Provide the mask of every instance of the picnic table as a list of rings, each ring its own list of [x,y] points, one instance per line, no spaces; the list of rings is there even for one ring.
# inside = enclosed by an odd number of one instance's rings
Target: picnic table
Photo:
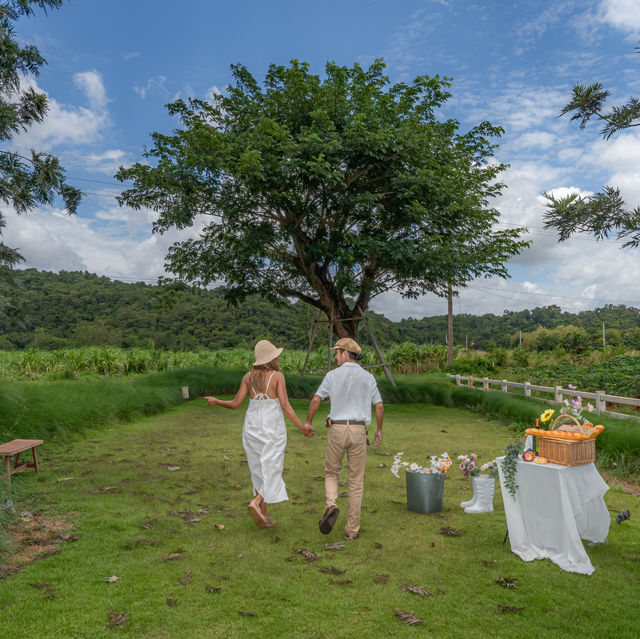
[[[4,456],[5,477],[10,488],[11,482],[11,475],[29,468],[34,468],[35,472],[39,472],[36,447],[42,444],[43,440],[16,439],[0,445],[0,456]],[[20,462],[20,454],[28,450],[32,450],[33,462],[25,461]],[[13,468],[11,465],[11,458],[14,457]]]
[[[526,561],[548,558],[566,571],[592,575],[594,568],[584,548],[582,539],[593,543],[602,543],[607,539],[611,518],[603,499],[608,487],[592,463],[569,467],[550,463],[543,465],[519,460],[517,464],[517,487],[515,500],[506,489],[502,464],[504,456],[497,459],[506,519],[512,551]]]

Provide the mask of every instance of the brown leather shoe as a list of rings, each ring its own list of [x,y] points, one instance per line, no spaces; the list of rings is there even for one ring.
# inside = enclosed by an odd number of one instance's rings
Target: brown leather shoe
[[[319,529],[322,534],[329,534],[333,528],[340,512],[336,505],[331,506],[327,507],[323,516],[319,522]]]
[[[359,532],[352,533],[345,530],[344,537],[345,540],[349,540],[349,541],[357,539],[359,536]]]

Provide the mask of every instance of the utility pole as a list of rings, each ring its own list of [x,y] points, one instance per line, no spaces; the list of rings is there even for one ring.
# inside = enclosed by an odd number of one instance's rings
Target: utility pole
[[[453,296],[452,287],[450,283],[448,286],[448,337],[447,341],[448,345],[448,365],[452,367],[454,362],[453,347],[453,312],[452,314],[453,305],[452,300]]]
[[[602,328],[602,333],[603,349],[606,345],[605,332],[605,324],[603,321]]]

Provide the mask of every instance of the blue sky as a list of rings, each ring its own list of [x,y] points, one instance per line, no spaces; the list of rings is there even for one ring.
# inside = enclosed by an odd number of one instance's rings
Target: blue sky
[[[167,247],[192,231],[151,234],[152,211],[135,212],[118,207],[114,197],[120,188],[112,176],[118,166],[138,161],[152,131],[168,133],[178,124],[168,116],[164,105],[180,96],[206,98],[213,91],[223,91],[230,80],[229,64],[242,62],[260,81],[270,63],[285,64],[294,57],[309,62],[313,72],[322,73],[325,62],[369,65],[375,58],[384,57],[391,82],[408,81],[421,74],[453,77],[452,97],[443,110],[443,117],[456,117],[464,130],[485,119],[506,129],[496,158],[511,165],[504,178],[509,188],[495,204],[501,213],[501,226],[527,225],[532,247],[509,264],[511,280],[475,280],[456,300],[454,311],[479,314],[554,304],[573,312],[610,303],[640,306],[637,279],[640,272],[640,251],[621,250],[615,241],[597,243],[583,236],[559,245],[554,234],[543,230],[541,192],[595,192],[606,183],[619,186],[629,207],[640,206],[640,136],[632,129],[604,142],[595,123],[582,132],[567,117],[557,118],[574,82],[602,82],[613,92],[612,103],[622,103],[631,95],[640,95],[640,55],[633,50],[640,42],[640,3],[635,0],[589,0],[472,2],[468,0],[302,2],[245,0],[233,3],[187,0],[180,4],[163,0],[75,0],[48,14],[19,21],[16,32],[23,41],[37,44],[48,62],[37,79],[24,79],[49,94],[50,112],[45,122],[14,140],[15,150],[47,149],[61,156],[71,183],[87,193],[76,217],[54,208],[39,209],[19,217],[8,211],[4,242],[21,249],[29,267],[51,270],[84,270],[128,281],[154,281],[162,272]],[[446,313],[446,301],[432,296],[407,301],[389,293],[375,300],[371,307],[393,319]]]

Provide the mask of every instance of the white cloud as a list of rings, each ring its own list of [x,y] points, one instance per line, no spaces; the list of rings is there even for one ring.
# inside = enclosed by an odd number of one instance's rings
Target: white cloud
[[[154,280],[164,273],[164,260],[169,248],[174,242],[196,236],[205,224],[205,218],[197,218],[193,228],[169,231],[161,235],[151,233],[151,225],[157,214],[149,210],[137,211],[112,205],[99,209],[95,217],[90,219],[77,216],[71,216],[58,209],[36,209],[25,215],[16,215],[14,211],[6,207],[1,210],[7,221],[2,240],[9,246],[18,248],[26,261],[22,266],[48,270],[83,270],[115,278],[142,280]]]
[[[640,164],[640,135],[635,132],[624,132],[609,140],[599,139],[589,147],[583,156],[582,161],[607,172],[605,179],[607,184],[621,189],[621,194],[627,205],[633,208],[640,205],[640,182],[637,168]]]
[[[518,146],[526,148],[532,148],[536,147],[542,149],[546,149],[553,148],[556,143],[556,138],[552,133],[541,131],[532,131],[519,136],[517,142]]]
[[[574,2],[566,2],[555,2],[550,6],[543,9],[539,15],[525,23],[516,30],[518,41],[527,44],[531,44],[539,39],[553,26],[562,20],[566,20],[566,15],[572,11],[574,7]],[[518,47],[517,52],[520,53],[524,51],[523,47]]]
[[[505,128],[507,134],[524,132],[534,128],[542,130],[549,127],[550,123],[554,121],[567,100],[567,91],[544,87],[535,87],[522,83],[512,83],[501,94],[492,96],[486,105],[470,109],[467,114],[467,120],[473,122],[488,120],[494,123],[498,123]]]
[[[100,153],[92,153],[84,156],[84,160],[88,168],[108,175],[112,177],[120,166],[126,166],[131,164],[125,151],[118,149],[109,149]]]
[[[103,84],[101,75],[95,70],[78,73],[74,75],[74,81],[85,93],[90,103],[91,108],[97,112],[102,112],[106,110],[107,102],[106,92]]]
[[[631,165],[636,167],[640,165],[640,135],[633,133],[622,133],[614,138],[607,140],[599,139],[593,146],[593,151],[594,159],[608,168],[616,170],[621,170],[628,169]]]
[[[133,90],[144,100],[149,94],[155,94],[168,95],[168,90],[166,86],[167,77],[160,75],[148,79],[144,85],[134,85]]]
[[[107,105],[108,101],[100,74],[96,70],[75,74],[74,79],[77,86],[83,90],[89,103],[89,108],[72,106],[62,104],[52,97],[48,95],[48,112],[43,122],[32,126],[25,132],[15,137],[12,141],[14,148],[25,153],[32,148],[49,152],[53,147],[71,144],[87,144],[95,142],[100,139],[104,131],[110,124],[110,120]],[[22,78],[22,85],[25,89],[30,87],[37,91],[42,92],[33,78]]]
[[[636,0],[604,0],[600,6],[600,12],[603,20],[615,28],[626,32],[637,33],[640,29],[640,3]]]

